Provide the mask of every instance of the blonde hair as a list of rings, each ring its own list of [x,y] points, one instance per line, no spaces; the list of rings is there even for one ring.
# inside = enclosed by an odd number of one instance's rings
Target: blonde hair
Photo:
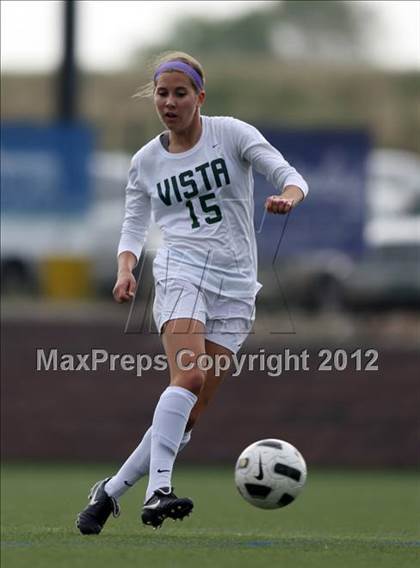
[[[200,62],[190,55],[184,52],[178,51],[170,51],[162,53],[153,60],[149,66],[152,75],[154,76],[155,71],[161,64],[175,60],[182,61],[190,66],[199,74],[202,79],[204,85],[205,81],[204,71]],[[139,90],[134,96],[142,98],[145,97],[152,97],[155,89],[155,82],[153,78],[152,80],[142,87]],[[192,85],[198,93],[198,89],[194,82],[190,79]]]

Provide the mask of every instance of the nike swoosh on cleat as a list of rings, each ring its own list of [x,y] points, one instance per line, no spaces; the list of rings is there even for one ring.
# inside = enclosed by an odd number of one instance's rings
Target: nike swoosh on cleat
[[[159,499],[156,503],[150,505],[146,505],[142,508],[145,509],[155,509],[160,505],[160,501]]]
[[[168,469],[157,469],[157,472],[160,473],[166,472],[170,472],[170,470]]]
[[[131,484],[126,481],[124,481],[124,484],[129,487],[133,487],[133,484]]]
[[[258,480],[262,480],[264,476],[262,466],[261,454],[259,457],[259,473],[257,476],[253,476]]]

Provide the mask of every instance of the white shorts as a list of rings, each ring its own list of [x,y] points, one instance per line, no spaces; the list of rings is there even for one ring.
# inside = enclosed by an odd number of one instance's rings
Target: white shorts
[[[189,281],[178,280],[157,281],[155,289],[155,299],[153,307],[153,315],[158,332],[161,333],[162,327],[167,321],[180,318],[189,318],[201,321],[205,326],[205,339],[225,347],[234,353],[238,351],[252,330],[255,318],[255,298],[238,299],[221,296],[209,291],[200,289]]]

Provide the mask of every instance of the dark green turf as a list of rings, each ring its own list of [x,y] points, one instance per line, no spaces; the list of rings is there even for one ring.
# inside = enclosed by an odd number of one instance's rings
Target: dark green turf
[[[2,477],[2,568],[28,567],[35,568],[84,568],[134,566],[158,568],[173,567],[226,567],[347,568],[405,568],[419,565],[420,544],[418,519],[419,507],[418,479],[414,473],[377,472],[310,472],[306,489],[296,502],[284,509],[273,511],[258,510],[245,503],[235,491],[231,469],[203,468],[177,469],[175,483],[177,494],[191,496],[195,503],[194,514],[182,523],[167,520],[161,530],[155,531],[139,523],[139,509],[145,486],[143,481],[121,499],[122,513],[120,519],[111,519],[100,536],[81,537],[74,525],[75,514],[85,505],[87,491],[92,483],[113,471],[103,466],[38,466],[29,464],[4,466]]]

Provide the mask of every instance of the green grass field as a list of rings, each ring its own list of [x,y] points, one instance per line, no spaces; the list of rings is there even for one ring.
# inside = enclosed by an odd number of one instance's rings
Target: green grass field
[[[38,568],[131,566],[154,567],[245,567],[349,568],[400,568],[417,566],[420,558],[419,517],[419,488],[417,476],[413,473],[343,471],[337,472],[310,471],[306,488],[298,500],[287,508],[274,511],[258,510],[245,503],[236,492],[231,469],[213,468],[178,468],[174,481],[177,493],[191,496],[196,503],[193,515],[181,523],[167,520],[161,530],[155,531],[140,524],[138,515],[146,483],[142,482],[121,499],[122,515],[117,519],[111,518],[100,536],[81,537],[73,523],[77,512],[85,505],[87,492],[91,484],[113,470],[103,466],[78,466],[68,465],[43,466],[29,465],[6,465],[2,472],[2,564],[4,568],[25,567]]]

